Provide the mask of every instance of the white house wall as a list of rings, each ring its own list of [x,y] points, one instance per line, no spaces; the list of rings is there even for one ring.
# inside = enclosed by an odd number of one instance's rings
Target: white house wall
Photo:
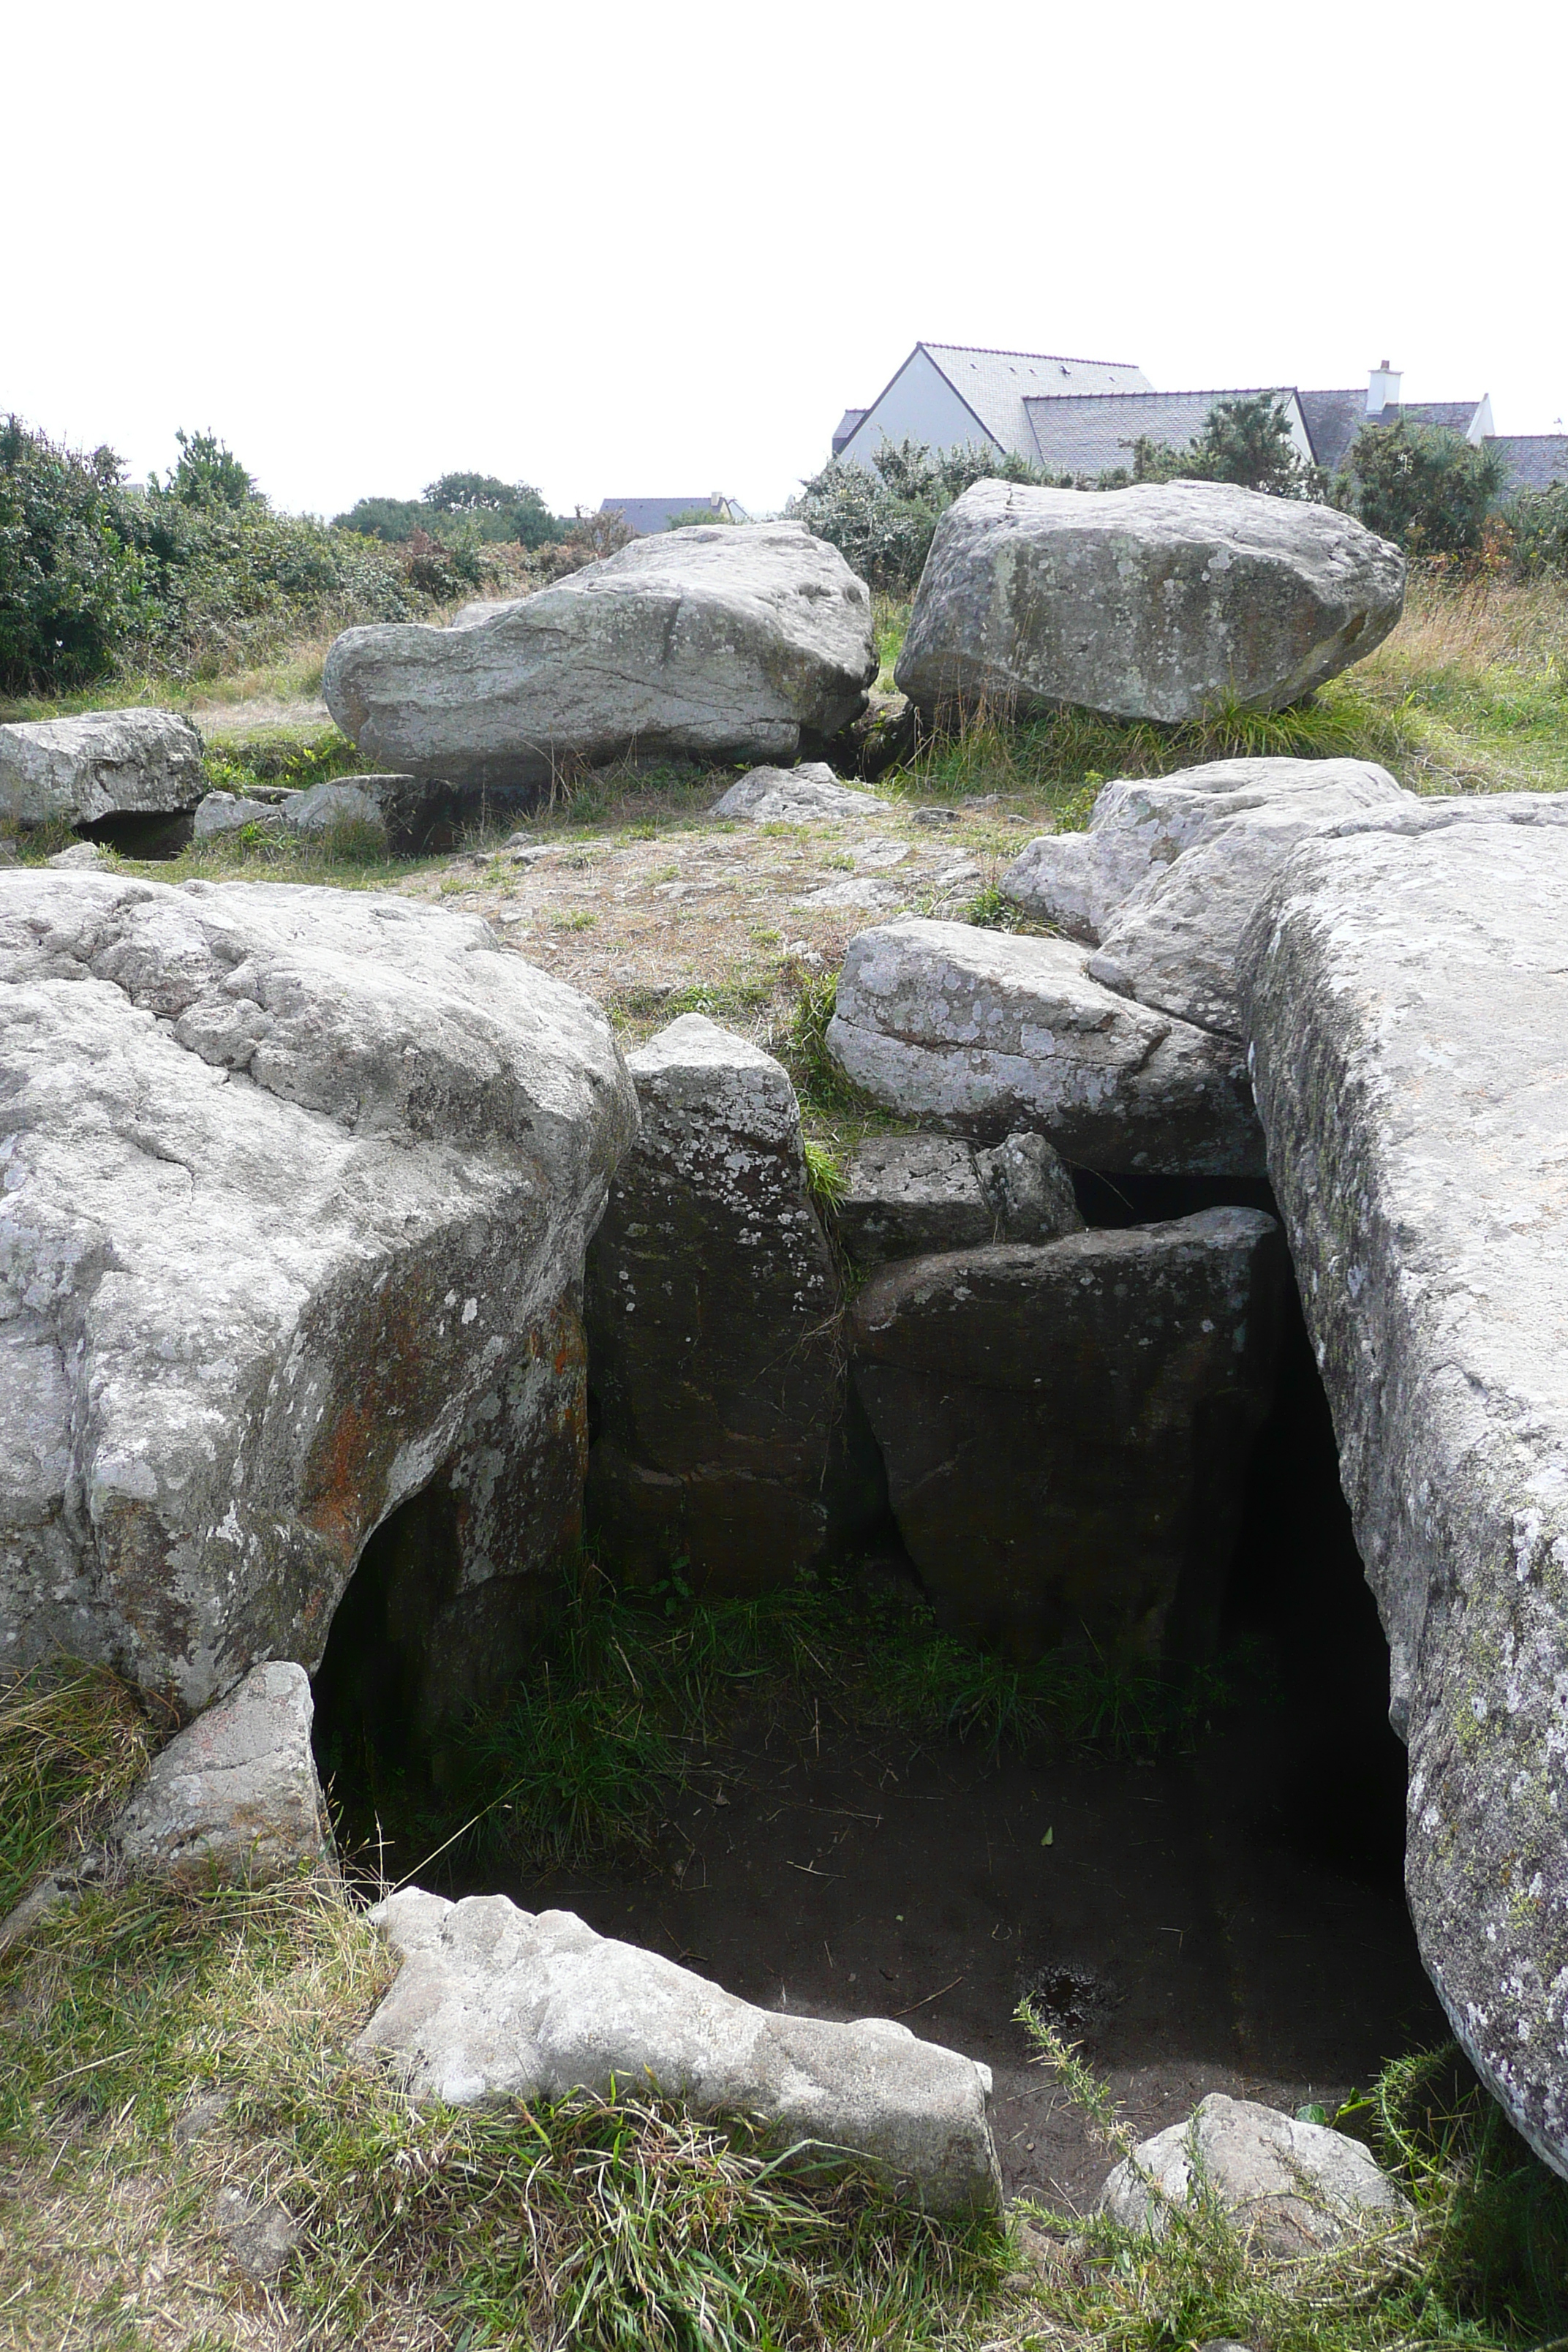
[[[866,415],[840,455],[844,462],[873,466],[877,451],[887,442],[897,444],[907,437],[937,452],[969,446],[998,446],[923,351],[917,349]]]

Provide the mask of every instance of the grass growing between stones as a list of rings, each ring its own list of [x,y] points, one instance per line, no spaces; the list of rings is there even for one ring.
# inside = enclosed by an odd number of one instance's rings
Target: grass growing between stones
[[[1071,1753],[1116,1760],[1190,1750],[1254,1672],[1247,1659],[1173,1675],[1088,1654],[1059,1652],[1024,1664],[942,1633],[928,1608],[824,1579],[752,1600],[701,1601],[675,1578],[651,1594],[626,1594],[586,1563],[553,1630],[541,1640],[527,1684],[504,1715],[479,1717],[441,1749],[439,1808],[411,1796],[407,1781],[372,1758],[329,1758],[333,1773],[351,1771],[359,1792],[346,1832],[349,1844],[369,1852],[378,1822],[412,1863],[457,1843],[465,1861],[552,1869],[613,1855],[651,1857],[663,1847],[679,1793],[725,1771],[735,1730],[831,1708],[845,1723],[908,1748],[956,1738],[994,1762],[1004,1751]]]
[[[1061,2217],[1026,2204],[1037,2231],[1038,2302],[1050,2315],[1051,2330],[1009,2341],[1093,2347],[1096,2352],[1155,2352],[1230,2340],[1270,2352],[1507,2352],[1512,2347],[1560,2352],[1568,2330],[1568,2186],[1532,2157],[1452,2047],[1392,2062],[1367,2093],[1323,2120],[1364,2140],[1412,2201],[1411,2218],[1367,2231],[1330,2252],[1280,2264],[1257,2258],[1233,2219],[1209,2196],[1165,2211],[1162,2234],[1130,2231],[1098,2215],[1064,2230]],[[1109,2158],[1130,2156],[1132,2145],[1109,2090],[1026,2002],[1018,2018],[1104,2143]]]
[[[145,1767],[153,1739],[147,1719],[125,1685],[104,1669],[63,1662],[53,1668],[37,1667],[0,1684],[0,1920],[6,1916],[40,1873],[86,1850],[126,1798]]]
[[[169,1894],[133,1885],[91,1894],[0,1959],[0,2345],[32,2352],[214,2352],[220,2347],[366,2347],[366,2352],[1190,2352],[1225,2335],[1267,2352],[1511,2352],[1562,2343],[1568,2265],[1568,2189],[1532,2160],[1448,2053],[1398,2063],[1335,2122],[1364,2137],[1413,2198],[1414,2220],[1284,2267],[1260,2260],[1212,2204],[1173,2215],[1162,2239],[1028,2204],[998,2228],[945,2229],[801,2150],[789,2166],[740,2119],[702,2125],[651,2097],[456,2109],[408,2097],[352,2054],[354,2040],[390,1981],[394,1964],[342,1883],[321,1876],[269,1890]],[[0,1761],[0,1806],[7,1819],[39,1769],[23,1732],[48,1696],[49,1806],[39,1851],[59,1851],[98,1797],[134,1705],[110,1676],[65,1674],[16,1686]],[[752,1643],[682,1609],[676,1592],[670,1649],[700,1697],[718,1674],[752,1674]],[[293,2243],[270,2276],[242,2268],[220,2192],[286,2217]],[[1040,2047],[1118,2152],[1119,2119],[1106,2092],[1047,2028]],[[803,1604],[787,1638],[820,1661],[819,1616]]]

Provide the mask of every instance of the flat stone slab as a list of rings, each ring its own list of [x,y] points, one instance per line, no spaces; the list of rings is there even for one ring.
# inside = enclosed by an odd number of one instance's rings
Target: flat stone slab
[[[1568,2175],[1568,835],[1560,818],[1510,801],[1400,814],[1394,826],[1300,845],[1257,908],[1241,947],[1242,994],[1272,1173],[1337,1433],[1342,1481],[1391,1649],[1392,1716],[1409,1745],[1406,1891],[1425,1963],[1459,2038],[1514,2124],[1548,2163]]]
[[[830,1053],[855,1082],[899,1116],[990,1142],[1020,1127],[1042,1132],[1068,1163],[1108,1171],[1238,1174],[1261,1172],[1263,1154],[1240,1048],[1234,1043],[1120,996],[1089,977],[1088,950],[1069,941],[1010,935],[962,924],[905,918],[855,936],[847,951],[826,1040]]]
[[[994,1241],[1045,1242],[1083,1226],[1067,1170],[1044,1139],[1025,1130],[989,1151],[978,1151],[962,1139],[938,1135],[876,1135],[867,1138],[850,1158],[844,1193],[835,1205],[838,1229],[849,1254],[863,1265],[935,1252],[983,1246]]]
[[[987,2118],[990,2070],[887,2019],[838,2023],[763,2011],[656,1953],[599,1936],[570,1912],[526,1913],[503,1896],[468,1897],[456,1905],[413,1887],[393,1895],[372,1914],[405,1965],[357,2044],[361,2056],[388,2061],[411,2095],[464,2105],[492,2098],[555,2099],[584,2090],[605,2097],[662,2095],[705,2117],[738,2113],[760,2120],[784,2147],[808,2141],[853,2155],[936,2212],[955,2217],[999,2210],[1002,2185]]]
[[[1146,2228],[1156,2237],[1166,2235],[1174,2213],[1204,2191],[1215,2198],[1245,2240],[1266,2254],[1284,2260],[1333,2248],[1356,2231],[1413,2220],[1411,2204],[1361,2142],[1327,2126],[1297,2120],[1258,2103],[1214,2094],[1204,2099],[1191,2118],[1153,2136],[1112,2170],[1100,2195],[1100,2207],[1126,2228]]]
[[[110,816],[144,814],[180,814],[195,808],[207,790],[201,736],[193,722],[170,711],[134,708],[56,720],[0,725],[0,817],[26,829],[54,823],[82,824]]]

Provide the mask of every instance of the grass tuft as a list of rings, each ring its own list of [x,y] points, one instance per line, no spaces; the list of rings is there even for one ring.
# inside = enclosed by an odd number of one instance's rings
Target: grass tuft
[[[38,1874],[89,1847],[126,1800],[146,1766],[153,1741],[152,1728],[133,1692],[109,1670],[61,1659],[0,1682],[0,1918],[9,1913]]]

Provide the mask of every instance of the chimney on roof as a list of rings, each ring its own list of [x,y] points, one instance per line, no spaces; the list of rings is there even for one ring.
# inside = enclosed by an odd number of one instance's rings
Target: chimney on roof
[[[1384,359],[1379,368],[1370,371],[1366,409],[1368,417],[1379,415],[1388,407],[1397,407],[1400,403],[1402,373],[1391,371],[1388,361]]]

